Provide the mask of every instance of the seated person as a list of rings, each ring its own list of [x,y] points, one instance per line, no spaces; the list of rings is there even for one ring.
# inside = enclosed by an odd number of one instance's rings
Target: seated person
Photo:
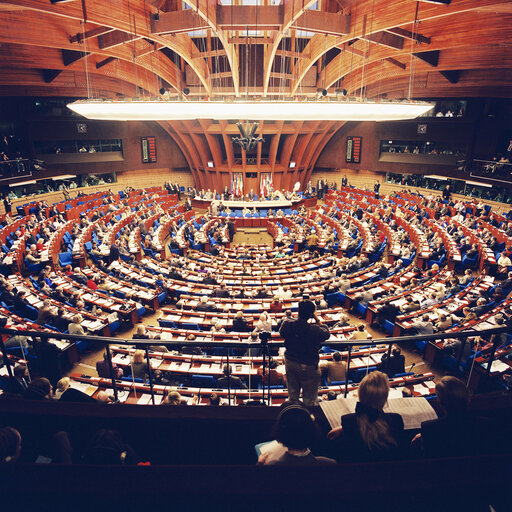
[[[302,404],[285,402],[284,406],[280,412],[275,427],[275,438],[280,444],[273,450],[261,455],[257,464],[272,465],[330,465],[335,464],[335,460],[324,457],[320,457],[314,456],[311,452],[311,448],[317,441],[319,434],[319,430],[314,418],[308,410]]]
[[[10,382],[9,391],[15,394],[23,394],[29,385],[29,376],[27,367],[23,364],[18,364],[14,369],[14,379]]]
[[[342,356],[340,352],[334,352],[332,355],[332,361],[325,362],[321,364],[321,368],[326,374],[327,381],[329,385],[334,381],[344,381],[346,377],[347,369],[347,363],[342,360]]]
[[[349,461],[368,461],[387,460],[395,458],[400,455],[400,446],[404,428],[404,424],[402,418],[399,414],[382,412],[387,400],[389,391],[389,383],[386,375],[377,370],[368,374],[361,382],[358,389],[358,401],[355,412],[341,416],[341,426],[330,431],[328,435],[329,439],[341,438],[341,442],[335,449],[338,453],[337,460]]]
[[[467,388],[462,381],[452,376],[444,376],[436,385],[436,392],[443,415],[437,419],[423,422],[421,426],[421,432],[412,440],[412,445],[420,446],[426,457],[455,457],[469,455],[475,455],[488,452],[490,448],[490,442],[493,437],[491,430],[492,425],[490,420],[473,416],[468,412],[469,396]]]
[[[266,372],[263,376],[263,368],[261,367],[257,370],[258,375],[262,378],[262,382],[265,387],[269,384],[269,373],[270,375],[270,386],[274,386],[283,385],[285,382],[285,375],[278,370],[278,365],[276,361],[272,359],[269,364],[269,368],[266,368]]]
[[[169,390],[165,396],[161,403],[161,405],[170,405],[172,406],[186,404],[183,400],[179,392],[175,390]]]
[[[108,361],[107,352],[105,351],[103,355],[103,359],[96,362],[96,369],[99,377],[111,379],[112,378],[110,370],[109,362]],[[112,362],[112,368],[115,379],[119,379],[123,376],[123,372],[121,368],[118,368],[116,364]]]
[[[0,464],[13,463],[18,461],[21,451],[22,438],[18,430],[11,427],[5,427],[0,429]]]
[[[203,352],[199,346],[194,346],[193,343],[196,339],[196,337],[193,333],[189,333],[186,338],[186,342],[190,343],[190,345],[186,345],[182,346],[180,351],[182,354],[191,355],[203,355]]]
[[[392,350],[391,355],[389,358],[387,352],[383,355],[381,361],[378,366],[378,370],[383,372],[387,374],[389,378],[393,378],[395,374],[405,373],[405,356],[401,354],[401,349],[395,345]]]
[[[233,320],[233,324],[232,331],[235,332],[249,332],[250,328],[247,322],[243,317],[243,313],[242,311],[238,311],[235,316]]]
[[[280,313],[283,311],[283,307],[282,304],[277,297],[274,297],[270,305],[270,309],[269,307],[271,313]]]
[[[220,388],[226,389],[229,387],[232,389],[247,389],[247,387],[240,378],[232,375],[232,370],[231,365],[224,365],[223,371],[224,377],[220,377],[217,382],[217,386]]]
[[[145,357],[145,354],[143,350],[136,350],[133,355],[130,366],[131,368],[132,377],[144,380],[146,377],[148,368],[146,362],[144,361]]]
[[[359,326],[358,324],[357,330],[352,332],[349,339],[354,340],[362,340],[371,339],[372,337],[370,333],[366,330],[364,324],[360,324]]]
[[[95,434],[89,443],[84,452],[82,460],[83,464],[102,465],[136,465],[140,460],[133,448],[124,442],[119,432],[114,430],[100,429]]]
[[[47,378],[36,378],[31,381],[24,393],[23,398],[31,400],[50,400],[53,396],[52,386]]]

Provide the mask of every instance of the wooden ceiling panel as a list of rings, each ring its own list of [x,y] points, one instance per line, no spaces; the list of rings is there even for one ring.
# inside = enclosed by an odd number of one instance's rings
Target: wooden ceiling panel
[[[407,97],[412,82],[411,96],[417,98],[510,95],[512,88],[512,3],[508,0],[457,0],[441,3],[394,0],[357,0],[320,2],[320,10],[309,10],[316,0],[283,0],[277,5],[219,7],[219,0],[184,0],[190,8],[184,13],[182,2],[162,0],[92,0],[53,3],[49,0],[9,0],[0,4],[0,94],[87,96],[92,87],[96,96],[113,97],[117,95],[157,95],[161,87],[171,87],[170,95],[181,95],[184,87],[189,87],[191,97],[237,97],[246,93],[252,97],[314,96],[318,86],[327,89],[330,96],[340,86],[351,94],[365,93],[367,97]],[[306,178],[311,172],[322,148],[342,123],[294,122],[259,123],[261,135],[272,138],[266,158],[258,149],[256,167],[248,167],[246,157],[236,160],[231,137],[239,133],[233,122],[160,123],[180,146],[198,183],[207,187],[214,180],[236,170],[273,170],[282,174],[282,184]],[[244,91],[239,79],[247,70],[254,79]],[[426,55],[438,57],[430,65],[414,55]],[[297,167],[287,175],[291,159],[299,161]],[[214,162],[213,171],[207,167],[209,160]],[[244,21],[249,16],[250,34]],[[411,66],[415,74],[411,81]]]

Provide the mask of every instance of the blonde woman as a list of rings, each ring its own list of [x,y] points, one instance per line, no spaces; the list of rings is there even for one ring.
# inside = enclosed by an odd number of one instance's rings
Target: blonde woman
[[[338,451],[339,460],[367,461],[391,459],[398,457],[404,429],[403,419],[399,414],[391,413],[384,413],[383,409],[388,399],[389,385],[387,376],[381,372],[375,371],[368,374],[361,382],[358,389],[358,402],[354,413],[341,416],[341,426],[329,431],[328,438],[333,439],[339,436],[341,442],[334,451]]]
[[[182,398],[180,394],[180,393],[175,390],[169,390],[164,398],[161,403],[163,405],[173,405],[173,406],[182,404]]]
[[[80,335],[84,335],[86,334],[84,329],[82,325],[80,324],[83,322],[83,318],[81,314],[77,314],[73,316],[72,323],[69,324],[68,329],[69,334]]]
[[[68,389],[69,389],[71,381],[69,377],[64,377],[58,381],[54,395],[54,399],[59,400],[64,392]]]
[[[271,332],[272,328],[271,320],[268,314],[269,313],[263,312],[260,316],[254,327],[257,332],[265,332],[263,331]]]
[[[147,373],[147,367],[146,363],[144,359],[145,354],[143,350],[136,350],[132,357],[131,363],[132,377],[135,378],[144,379]]]

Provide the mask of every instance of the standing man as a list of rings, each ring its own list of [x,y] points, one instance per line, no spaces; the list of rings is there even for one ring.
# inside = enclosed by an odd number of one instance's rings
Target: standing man
[[[374,188],[374,192],[377,198],[379,197],[380,186],[380,182],[377,180],[375,183]]]
[[[317,181],[317,199],[321,199],[322,198],[323,184],[323,180],[321,179]]]
[[[449,202],[451,197],[451,188],[449,184],[443,189],[442,194],[443,200],[446,200],[444,201]]]
[[[319,359],[318,353],[322,342],[328,339],[330,335],[328,327],[324,325],[315,313],[316,306],[311,300],[304,300],[299,303],[298,314],[298,319],[285,321],[280,328],[280,335],[285,339],[285,362],[289,401],[298,401],[302,390],[302,398],[306,407],[318,405],[318,387],[320,382]],[[309,323],[309,319],[314,319],[315,323]]]

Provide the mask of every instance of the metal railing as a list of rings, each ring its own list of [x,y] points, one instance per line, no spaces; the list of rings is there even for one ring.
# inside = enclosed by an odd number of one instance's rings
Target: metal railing
[[[85,341],[104,345],[107,357],[115,401],[118,401],[118,389],[113,367],[110,345],[134,346],[145,351],[148,377],[152,403],[155,404],[155,396],[153,378],[149,352],[150,346],[157,344],[172,349],[180,350],[184,345],[192,347],[202,347],[241,348],[246,349],[257,348],[262,350],[263,358],[262,372],[264,376],[269,375],[267,368],[269,364],[269,348],[277,348],[285,346],[285,342],[231,342],[209,341],[193,342],[183,341],[175,342],[151,339],[128,339],[108,337],[64,334],[45,331],[23,331],[0,327],[0,345],[10,382],[14,380],[13,366],[9,358],[3,335],[14,335],[39,339],[52,339],[74,341]],[[416,335],[363,340],[325,341],[322,345],[341,350],[348,350],[347,366],[344,395],[347,396],[352,349],[358,346],[377,346],[388,345],[385,371],[388,370],[392,346],[397,343],[414,343],[420,341],[433,342],[446,339],[460,339],[462,344],[457,359],[457,367],[459,366],[468,338],[512,332],[509,327],[498,327],[489,329],[477,330],[468,330],[452,333],[439,333],[428,335]],[[485,371],[485,378],[488,379],[498,346],[498,336],[495,336]],[[476,357],[475,353],[465,386],[469,385]],[[231,390],[230,379],[228,379],[228,404],[231,405]],[[267,404],[270,405],[270,384],[267,389]],[[229,350],[226,350],[226,366],[230,364]],[[265,401],[264,388],[261,395]],[[23,346],[20,344],[23,354]]]

